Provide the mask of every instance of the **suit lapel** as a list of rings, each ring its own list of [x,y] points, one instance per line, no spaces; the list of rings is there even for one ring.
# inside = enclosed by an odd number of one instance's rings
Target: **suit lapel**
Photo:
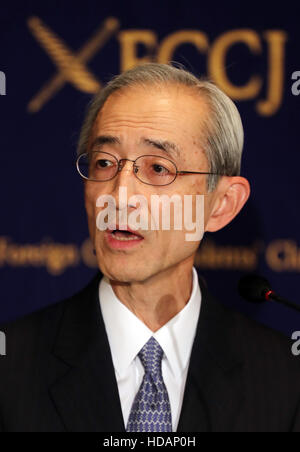
[[[63,360],[68,366],[70,370],[51,387],[50,394],[58,412],[65,426],[68,431],[103,432],[112,431],[110,432],[124,431],[124,426],[116,379],[109,346],[101,313],[98,295],[98,284],[102,275],[100,273],[87,288],[71,300],[67,306],[55,346],[54,352],[56,359]]]
[[[201,283],[202,302],[195,340],[193,346],[181,414],[177,431],[184,432],[230,431],[232,428],[242,402],[243,395],[242,378],[242,361],[235,335],[234,317],[226,308],[218,303],[210,296],[205,287]]]
[[[98,291],[99,282],[102,275],[99,273],[89,286],[68,302],[54,348],[55,359],[59,360],[60,366],[67,370],[50,389],[51,397],[67,431],[104,432],[121,432],[125,430],[111,353],[99,304]],[[177,432],[230,431],[238,414],[243,395],[242,378],[242,363],[235,334],[234,317],[227,309],[215,301],[200,282],[202,295],[201,310],[191,356],[182,408]]]

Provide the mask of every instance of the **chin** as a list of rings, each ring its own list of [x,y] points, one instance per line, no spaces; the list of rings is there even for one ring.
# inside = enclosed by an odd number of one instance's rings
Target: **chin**
[[[120,260],[114,262],[110,260],[106,262],[102,259],[98,264],[101,272],[110,279],[126,283],[137,282],[141,282],[145,280],[153,274],[153,269],[152,271],[148,268],[143,265],[136,262],[132,262],[132,264],[128,261],[131,259],[127,259],[127,262],[122,264]]]

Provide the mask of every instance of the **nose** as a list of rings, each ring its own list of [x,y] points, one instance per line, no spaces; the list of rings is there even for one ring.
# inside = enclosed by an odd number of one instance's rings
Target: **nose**
[[[127,198],[129,199],[131,195],[136,195],[138,192],[138,188],[137,184],[141,184],[140,183],[134,174],[133,160],[127,159],[120,159],[119,162],[119,170],[116,176],[112,179],[113,187],[112,194],[115,198],[117,207],[119,208],[123,208],[125,207],[120,205],[119,194],[119,187],[126,187],[127,191]]]
[[[133,162],[135,161],[130,159],[124,158],[123,159],[119,159],[119,167],[124,167],[124,165],[126,165],[127,160],[129,162]]]
[[[135,173],[136,171],[135,167],[133,166],[133,162],[135,161],[128,159],[120,159],[119,161],[118,172],[115,178],[119,180],[119,182],[123,180],[124,178],[126,182],[126,180],[132,178],[130,177],[135,175],[131,173]],[[134,179],[136,179],[135,176]]]

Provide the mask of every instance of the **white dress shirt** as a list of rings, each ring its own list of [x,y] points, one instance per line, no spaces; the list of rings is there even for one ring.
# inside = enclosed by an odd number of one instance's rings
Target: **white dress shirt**
[[[143,379],[144,371],[143,365],[137,355],[142,348],[152,336],[157,340],[164,352],[162,360],[162,374],[169,396],[172,418],[172,428],[174,432],[177,430],[182,404],[190,357],[200,311],[201,295],[197,272],[193,266],[193,286],[191,296],[188,302],[180,312],[156,332],[152,331],[117,298],[107,277],[103,276],[99,285],[99,293],[100,305],[109,342],[119,393],[125,427],[127,423],[134,399]]]

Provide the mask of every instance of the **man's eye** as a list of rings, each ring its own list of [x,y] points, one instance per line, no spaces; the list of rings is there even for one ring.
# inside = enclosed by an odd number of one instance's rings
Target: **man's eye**
[[[114,164],[110,161],[106,159],[100,159],[96,161],[96,167],[99,168],[106,168]]]
[[[152,167],[153,171],[158,174],[168,174],[169,172],[169,170],[163,166],[158,164],[153,164]]]

